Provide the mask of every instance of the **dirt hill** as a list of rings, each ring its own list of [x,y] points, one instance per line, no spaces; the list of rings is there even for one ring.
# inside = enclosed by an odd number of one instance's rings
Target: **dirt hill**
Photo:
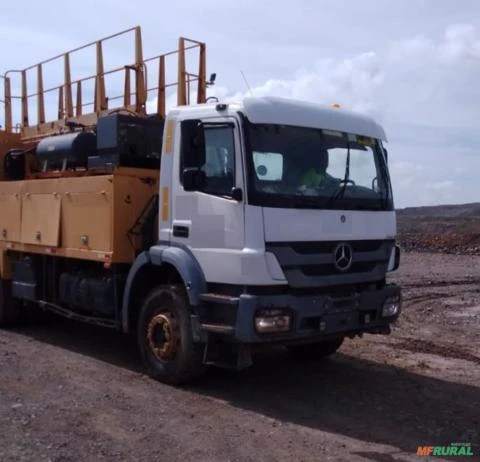
[[[399,240],[403,248],[408,251],[414,250],[419,251],[438,251],[448,253],[476,254],[480,256],[480,202],[471,204],[451,205],[406,208],[397,210],[397,219],[399,235]]]

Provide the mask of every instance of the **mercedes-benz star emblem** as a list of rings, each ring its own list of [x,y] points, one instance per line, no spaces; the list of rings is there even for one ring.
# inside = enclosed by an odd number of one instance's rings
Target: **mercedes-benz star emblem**
[[[341,271],[347,271],[351,267],[353,259],[353,250],[350,245],[345,243],[340,243],[342,244],[337,245],[334,251],[334,264],[337,269]]]

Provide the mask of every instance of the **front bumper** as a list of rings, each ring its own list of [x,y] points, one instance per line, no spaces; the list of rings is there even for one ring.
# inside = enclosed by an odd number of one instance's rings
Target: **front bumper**
[[[293,343],[339,336],[352,336],[364,333],[388,333],[390,324],[397,319],[401,311],[401,302],[397,312],[394,316],[382,317],[382,309],[385,301],[393,297],[401,297],[401,288],[394,284],[390,284],[381,289],[365,291],[342,297],[331,295],[299,296],[285,295],[277,295],[261,296],[244,294],[240,295],[235,325],[231,333],[234,341],[245,343]],[[291,329],[287,332],[263,334],[257,333],[255,329],[255,317],[257,312],[263,309],[280,309],[287,310],[291,315]]]

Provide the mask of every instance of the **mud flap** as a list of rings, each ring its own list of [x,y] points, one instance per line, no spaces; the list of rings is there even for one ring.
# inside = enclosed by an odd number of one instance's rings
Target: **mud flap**
[[[225,342],[214,335],[209,334],[207,344],[206,342],[204,353],[203,363],[207,365],[212,365],[228,369],[241,370],[250,367],[253,363],[251,353],[251,348],[249,345]]]

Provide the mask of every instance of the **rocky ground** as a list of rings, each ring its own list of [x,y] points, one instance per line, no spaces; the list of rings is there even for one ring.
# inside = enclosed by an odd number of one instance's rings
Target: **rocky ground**
[[[422,247],[422,252],[406,252],[395,279],[403,285],[405,298],[404,313],[390,336],[370,336],[346,342],[333,358],[318,364],[297,364],[282,350],[260,353],[253,368],[241,373],[212,370],[202,383],[184,388],[173,388],[153,381],[142,374],[132,340],[112,332],[60,320],[40,326],[0,331],[0,461],[229,461],[366,461],[385,462],[426,460],[415,455],[417,447],[455,443],[471,443],[476,455],[467,459],[480,461],[480,255],[433,253]]]

